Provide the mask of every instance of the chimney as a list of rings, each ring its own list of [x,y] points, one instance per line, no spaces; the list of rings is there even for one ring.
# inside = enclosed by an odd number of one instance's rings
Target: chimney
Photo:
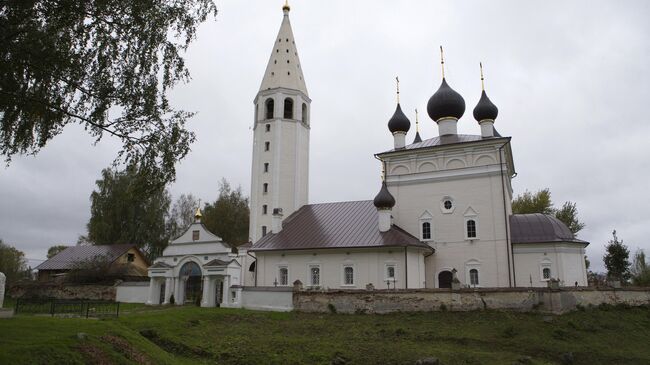
[[[272,222],[272,232],[277,234],[278,233],[282,230],[282,219],[283,217],[282,208],[275,208],[273,209]]]

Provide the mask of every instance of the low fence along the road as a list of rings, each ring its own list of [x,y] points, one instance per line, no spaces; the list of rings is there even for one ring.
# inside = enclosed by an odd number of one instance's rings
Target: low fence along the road
[[[47,314],[53,316],[68,316],[92,318],[107,317],[119,317],[119,302],[87,300],[67,300],[51,299],[47,299],[17,299],[15,307],[15,314]]]

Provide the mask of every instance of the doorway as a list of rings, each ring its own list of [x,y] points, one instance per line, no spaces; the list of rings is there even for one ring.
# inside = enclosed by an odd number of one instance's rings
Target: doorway
[[[223,289],[224,285],[222,280],[218,280],[216,283],[215,294],[215,305],[216,307],[220,307],[223,300]]]
[[[451,271],[443,271],[438,274],[438,287],[441,288],[451,288],[452,281],[453,277],[453,275]]]
[[[188,262],[183,265],[180,271],[181,278],[184,279],[184,297],[183,304],[193,304],[200,305],[202,290],[201,270],[199,266],[194,262]]]

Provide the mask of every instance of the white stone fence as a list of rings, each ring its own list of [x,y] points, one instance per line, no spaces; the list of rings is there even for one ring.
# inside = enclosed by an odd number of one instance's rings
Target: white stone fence
[[[429,311],[463,311],[480,310],[539,311],[559,314],[574,310],[580,307],[597,306],[601,304],[639,306],[650,305],[650,288],[624,288],[620,289],[608,288],[565,288],[557,290],[542,288],[493,288],[453,290],[444,289],[382,290],[375,290],[297,291],[293,293],[293,309],[301,312],[379,313]]]

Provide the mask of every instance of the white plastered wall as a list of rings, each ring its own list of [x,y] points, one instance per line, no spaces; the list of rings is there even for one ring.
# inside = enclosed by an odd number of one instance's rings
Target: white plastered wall
[[[515,265],[517,286],[524,287],[546,287],[548,280],[544,280],[542,271],[544,267],[549,267],[551,271],[551,278],[560,279],[560,286],[574,286],[576,282],[581,286],[587,286],[586,268],[584,259],[585,251],[585,245],[580,243],[557,243],[515,244],[513,248],[514,252]]]
[[[295,280],[300,280],[305,288],[310,286],[309,268],[317,265],[320,269],[320,288],[365,289],[367,284],[372,283],[376,289],[384,289],[388,288],[387,279],[387,266],[394,265],[395,269],[395,281],[389,280],[391,288],[405,288],[405,258],[408,263],[408,288],[424,288],[424,255],[428,250],[410,248],[406,250],[401,247],[386,249],[342,249],[314,250],[257,252],[258,286],[274,286],[276,281],[280,280],[278,276],[280,266],[287,267],[289,271],[288,286],[292,285]],[[343,272],[346,265],[351,265],[354,269],[354,285],[344,285]]]
[[[388,175],[387,182],[389,190],[396,200],[396,205],[393,209],[394,223],[414,236],[421,237],[421,225],[423,215],[431,222],[432,239],[427,242],[437,251],[426,259],[426,288],[438,288],[438,274],[442,271],[456,269],[461,284],[470,285],[468,266],[479,270],[479,287],[506,287],[510,285],[506,226],[509,222],[504,214],[504,192],[505,196],[505,211],[509,214],[512,195],[509,176],[504,163],[502,174],[499,162],[499,147],[503,145],[503,141],[472,147],[459,147],[430,152],[408,153],[386,158]],[[477,225],[477,238],[471,240],[466,237],[466,223],[467,219],[474,219]],[[453,205],[451,210],[444,209],[443,202],[449,197]]]

